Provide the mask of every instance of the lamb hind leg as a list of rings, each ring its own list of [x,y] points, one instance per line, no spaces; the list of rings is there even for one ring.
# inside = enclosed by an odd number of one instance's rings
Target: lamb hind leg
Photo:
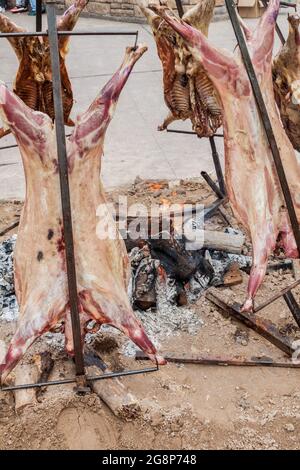
[[[37,302],[31,303],[21,315],[17,329],[10,343],[4,362],[4,364],[0,365],[0,384],[2,384],[6,378],[16,365],[22,358],[28,349],[34,342],[38,338],[44,333],[48,331],[56,325],[64,314],[65,307],[59,309],[54,307],[53,310],[56,314],[52,315],[52,309],[49,313],[49,307],[46,302]]]
[[[253,259],[247,291],[248,291],[248,295],[246,300],[242,308],[242,312],[252,312],[254,307],[254,299],[257,292],[263,281],[266,271],[269,255],[273,252],[276,242],[276,236],[270,235],[265,236],[263,233],[259,233],[252,237],[253,255]]]
[[[179,119],[180,118],[176,118],[172,113],[169,113],[168,115],[161,125],[158,126],[157,130],[159,131],[163,131],[167,129],[170,124]]]
[[[99,324],[107,324],[116,328],[125,334],[129,338],[153,361],[162,365],[167,362],[162,357],[158,355],[155,347],[149,339],[146,334],[141,323],[136,318],[127,298],[117,299],[110,298],[109,293],[101,292],[95,289],[82,291],[79,295],[83,309],[88,317],[93,319]]]

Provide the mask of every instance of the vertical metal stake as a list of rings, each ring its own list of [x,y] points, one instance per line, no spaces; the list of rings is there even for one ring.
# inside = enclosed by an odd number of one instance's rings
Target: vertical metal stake
[[[81,376],[85,375],[84,362],[82,348],[80,321],[78,306],[77,286],[75,262],[72,223],[71,207],[68,172],[68,165],[66,149],[66,142],[64,126],[64,120],[62,100],[59,56],[58,39],[56,23],[55,2],[47,0],[47,7],[48,31],[50,48],[52,71],[53,91],[57,147],[57,151],[59,166],[59,170],[61,194],[66,256],[68,285],[74,347],[75,355],[76,375]]]
[[[290,291],[289,291],[283,295],[284,299],[294,318],[298,326],[299,328],[300,326],[300,309],[298,304],[292,292]]]
[[[224,196],[226,195],[226,190],[223,173],[221,165],[214,138],[214,136],[210,137],[209,138],[213,160],[217,177],[220,189]]]
[[[42,30],[42,0],[36,0],[36,32],[41,32]]]
[[[184,11],[181,0],[176,0],[176,5],[178,12],[180,18],[182,18],[184,14]]]

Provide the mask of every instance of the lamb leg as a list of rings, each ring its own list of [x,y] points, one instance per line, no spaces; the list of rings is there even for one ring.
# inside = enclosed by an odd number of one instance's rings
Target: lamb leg
[[[112,118],[114,109],[122,90],[126,83],[134,65],[147,50],[146,46],[142,45],[135,48],[127,47],[125,57],[121,66],[111,79],[103,88],[100,93],[90,106],[87,111],[78,117],[75,128],[70,141],[77,144],[81,148],[93,148],[102,144],[102,138]]]
[[[179,118],[176,117],[170,112],[165,119],[162,124],[158,126],[158,131],[163,131],[167,129],[170,124],[179,119]]]
[[[5,357],[4,364],[0,365],[0,383],[3,383],[10,372],[16,365],[33,342],[44,333],[50,330],[55,326],[63,315],[66,309],[66,305],[64,305],[58,300],[56,305],[50,304],[51,296],[45,298],[44,293],[41,294],[44,296],[37,296],[25,305],[24,311],[20,310],[20,318],[17,329],[12,339]]]
[[[86,6],[90,0],[76,0],[73,5],[70,6],[60,18],[57,23],[57,31],[72,31],[74,28],[78,20],[81,13]],[[59,36],[59,49],[64,58],[66,56],[68,44],[71,36]]]
[[[20,147],[33,148],[33,154],[29,152],[23,153],[27,157],[37,153],[37,152],[41,153],[45,148],[46,135],[49,128],[53,129],[52,121],[47,115],[34,111],[30,108],[16,95],[9,90],[4,84],[0,82],[0,114],[4,122],[13,133]]]
[[[257,292],[263,281],[267,268],[268,258],[274,249],[276,243],[276,239],[274,235],[255,231],[252,235],[252,247],[253,251],[252,260],[252,266],[249,280],[247,290],[248,293],[247,298],[242,308],[242,311],[247,312],[253,311],[254,302],[254,298]]]
[[[0,15],[0,32],[3,33],[17,33],[24,32],[27,30],[18,26],[7,17],[5,15],[1,14]],[[8,40],[13,48],[19,60],[21,59],[23,51],[22,52],[23,39],[25,38],[17,37],[9,37]]]

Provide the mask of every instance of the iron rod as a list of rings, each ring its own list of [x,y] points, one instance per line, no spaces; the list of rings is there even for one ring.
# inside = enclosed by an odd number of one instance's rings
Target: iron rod
[[[138,36],[138,31],[133,32],[129,31],[58,31],[55,35],[62,36],[101,36]],[[20,32],[18,33],[0,33],[0,38],[21,37],[44,37],[50,34],[47,32]]]
[[[259,84],[255,72],[249,53],[242,30],[241,29],[233,1],[234,0],[225,0],[227,9],[235,34],[249,79],[266,134],[272,153],[273,159],[287,208],[299,255],[300,257],[300,235],[299,226],[292,198],[278,147],[276,141],[272,126]]]
[[[267,307],[270,304],[277,300],[285,294],[296,287],[300,284],[300,279],[290,285],[280,291],[273,296],[272,297],[261,304],[254,309],[254,313],[256,313]]]
[[[167,129],[167,132],[170,133],[174,133],[190,135],[196,135],[197,137],[197,133],[194,131],[189,131],[173,129]],[[213,135],[215,136],[213,137],[217,137],[224,138],[224,134],[221,134],[217,133]]]
[[[283,295],[284,299],[296,322],[298,326],[299,328],[300,326],[300,308],[292,292],[290,291]]]
[[[212,179],[208,174],[207,172],[203,171],[202,170],[201,175],[207,183],[217,196],[218,198],[222,199],[224,198],[224,194],[221,191],[218,186]]]
[[[14,391],[17,390],[38,388],[50,386],[63,385],[68,384],[77,383],[76,377],[71,379],[65,379],[46,382],[27,384],[22,384],[15,386],[4,387],[0,388],[0,392]],[[105,373],[101,375],[93,376],[87,376],[86,378],[87,382],[90,382],[112,378],[126,376],[137,375],[151,372],[155,372],[159,370],[157,366],[156,367],[134,370],[127,370],[120,372]]]
[[[189,354],[183,354],[179,355],[166,353],[164,356],[168,363],[172,363],[193,364],[197,365],[218,366],[244,366],[249,367],[258,366],[282,368],[300,368],[300,364],[292,362],[282,362],[273,361],[273,359],[268,357],[252,357],[249,359],[242,357],[236,357],[200,356]],[[149,358],[143,353],[137,352],[135,358],[137,360],[148,360]]]
[[[180,18],[182,18],[184,14],[184,11],[181,0],[176,0],[176,5],[178,13]]]
[[[77,285],[75,261],[71,207],[66,146],[66,140],[64,126],[64,119],[62,99],[59,54],[55,7],[52,3],[47,3],[47,13],[51,61],[53,81],[53,93],[55,117],[55,121],[58,159],[63,219],[67,271],[69,298],[73,337],[75,358],[76,376],[85,376],[84,361],[82,347],[81,330],[78,303]]]
[[[209,138],[212,155],[216,173],[220,189],[224,196],[226,193],[225,182],[218,152],[216,146],[214,138],[214,136],[210,137]]]
[[[5,235],[10,231],[15,228],[19,225],[19,220],[18,220],[14,222],[9,226],[7,227],[2,231],[0,233],[0,237],[4,236]]]
[[[42,30],[42,11],[43,7],[42,4],[42,0],[36,0],[36,32],[41,32]]]

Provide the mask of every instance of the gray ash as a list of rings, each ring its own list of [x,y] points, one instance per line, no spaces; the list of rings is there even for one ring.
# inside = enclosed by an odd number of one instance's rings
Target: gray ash
[[[5,321],[13,321],[17,319],[18,313],[18,307],[15,295],[14,281],[13,264],[13,253],[17,237],[18,236],[14,235],[12,237],[0,244],[0,320]]]

